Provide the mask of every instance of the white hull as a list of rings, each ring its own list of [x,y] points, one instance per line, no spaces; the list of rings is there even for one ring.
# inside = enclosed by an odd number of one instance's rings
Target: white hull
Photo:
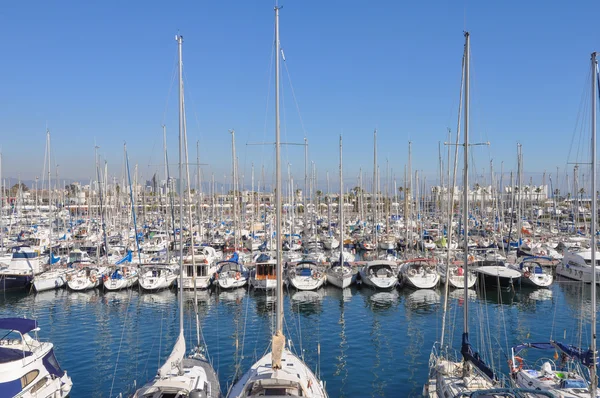
[[[580,266],[573,266],[565,267],[563,264],[559,264],[556,269],[556,274],[566,278],[591,284],[592,280],[592,276],[591,267],[589,266],[584,267]],[[596,278],[597,284],[600,284],[600,267],[596,267]]]
[[[406,273],[401,273],[402,283],[417,289],[430,289],[436,287],[440,280],[440,276],[436,273],[430,273],[422,275],[409,275]]]
[[[342,289],[344,289],[350,286],[356,282],[357,273],[350,270],[344,271],[331,268],[326,271],[327,279],[327,283]],[[338,266],[334,268],[339,268]]]
[[[142,289],[146,291],[155,291],[170,288],[174,283],[177,278],[177,274],[170,274],[166,276],[162,275],[158,277],[148,276],[139,276],[139,284]]]
[[[464,289],[464,283],[465,277],[457,275],[449,275],[448,282],[451,287],[459,289]],[[476,283],[477,279],[473,273],[469,273],[467,284],[469,289],[474,287]],[[445,284],[446,280],[445,275],[440,277],[441,282]]]
[[[365,274],[361,269],[360,273],[362,282],[369,286],[379,289],[391,289],[395,287],[398,283],[398,279],[396,276],[388,277],[382,277],[365,275]]]
[[[34,277],[33,284],[36,291],[39,292],[61,288],[65,286],[67,282],[67,275],[69,272],[69,270],[51,270],[53,271],[48,271]]]
[[[368,263],[364,267],[360,269],[360,274],[362,282],[369,286],[379,289],[393,289],[399,282],[397,274],[396,262],[383,260],[376,260]]]
[[[135,285],[138,281],[138,275],[132,275],[132,276],[121,278],[123,279],[116,279],[110,278],[104,281],[103,285],[105,289],[109,291],[113,291],[125,289],[129,288]]]
[[[238,288],[243,287],[247,284],[247,279],[242,276],[241,275],[239,279],[235,277],[223,276],[225,277],[220,277],[217,279],[217,283],[220,288],[225,289],[234,289]]]
[[[83,291],[93,289],[99,286],[101,282],[101,278],[98,278],[94,281],[87,277],[76,277],[66,282],[70,290],[77,291]]]
[[[296,275],[292,277],[288,278],[289,283],[297,290],[315,290],[321,287],[325,282],[327,278],[325,274],[322,274],[317,277],[311,276],[302,276]]]
[[[213,275],[208,276],[197,276],[195,279],[195,288],[204,290],[209,288],[211,286]],[[183,288],[189,290],[194,289],[194,284],[193,277],[183,277]]]

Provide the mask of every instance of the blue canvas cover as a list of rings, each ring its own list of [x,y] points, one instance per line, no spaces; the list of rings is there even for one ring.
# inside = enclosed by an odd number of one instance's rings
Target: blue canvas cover
[[[36,328],[37,328],[37,321],[35,320],[23,318],[0,318],[0,329],[9,330],[14,330],[19,332],[22,334],[27,333]]]

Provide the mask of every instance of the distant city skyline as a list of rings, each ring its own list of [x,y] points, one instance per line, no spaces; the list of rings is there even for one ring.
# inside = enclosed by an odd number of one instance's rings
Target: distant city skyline
[[[438,146],[446,168],[447,141],[455,142],[464,29],[472,33],[471,142],[491,142],[490,146],[473,149],[471,184],[489,179],[491,160],[498,179],[502,163],[506,185],[510,170],[517,173],[516,143],[522,143],[526,183],[541,184],[544,171],[562,191],[566,188],[566,174],[572,184],[574,162],[589,163],[589,54],[600,47],[596,18],[600,13],[600,3],[592,0],[572,3],[534,1],[405,3],[401,2],[306,2],[281,1],[281,42],[286,59],[282,67],[282,141],[299,143],[308,138],[310,163],[317,169],[319,189],[326,189],[325,176],[329,171],[332,192],[338,190],[338,134],[344,135],[344,181],[351,188],[362,166],[365,187],[370,190],[373,171],[373,129],[378,130],[378,163],[383,187],[388,165],[399,184],[404,180],[404,168],[408,161],[408,142],[412,141],[412,167],[432,186],[439,180]],[[255,164],[255,181],[259,181],[263,165],[266,181],[272,181],[274,172],[274,147],[245,144],[274,141],[273,3],[212,1],[200,3],[189,1],[177,4],[134,2],[81,3],[77,2],[23,4],[15,1],[3,9],[2,48],[8,59],[1,64],[0,145],[3,177],[31,181],[43,177],[46,128],[52,136],[52,168],[58,167],[60,179],[87,181],[95,179],[94,148],[97,144],[101,164],[108,163],[109,179],[122,177],[123,145],[126,141],[131,169],[137,164],[140,181],[163,175],[162,125],[166,125],[172,177],[177,174],[177,136],[176,33],[182,33],[189,158],[195,164],[197,140],[205,181],[213,172],[217,181],[227,184],[231,177],[231,129],[235,129],[240,177],[244,175],[244,186],[250,187],[251,163]],[[291,167],[296,187],[303,188],[304,153],[301,147],[286,146],[282,151],[282,165]],[[580,184],[589,184],[589,172],[581,165]],[[462,169],[462,156],[459,152],[458,174]]]

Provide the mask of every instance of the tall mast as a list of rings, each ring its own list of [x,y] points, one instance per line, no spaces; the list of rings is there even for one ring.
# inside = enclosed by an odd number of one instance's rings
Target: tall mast
[[[305,157],[304,162],[304,188],[303,201],[304,223],[304,228],[307,228],[308,224],[308,169],[307,171],[308,165],[308,144],[306,136],[304,139],[304,153]]]
[[[281,369],[281,355],[285,341],[283,334],[283,278],[282,280],[283,267],[281,255],[281,213],[282,198],[281,177],[280,144],[280,95],[279,91],[280,79],[280,52],[279,29],[279,7],[275,6],[275,51],[276,89],[275,98],[276,102],[275,109],[275,124],[276,173],[275,204],[276,212],[276,262],[277,266],[276,309],[276,333],[273,339],[273,344],[272,367],[275,369]]]
[[[464,110],[464,165],[463,188],[463,199],[464,203],[463,214],[464,244],[464,292],[465,296],[464,305],[464,335],[468,337],[469,328],[468,327],[468,287],[469,282],[468,273],[468,211],[469,206],[468,183],[469,129],[470,93],[470,36],[469,32],[465,32],[465,51],[464,55],[465,61]]]
[[[236,163],[235,140],[235,130],[232,129],[228,131],[231,133],[232,145],[232,185],[231,183],[233,197],[232,201],[233,209],[233,222],[234,244],[234,251],[237,250],[237,235],[238,237],[237,228],[237,216],[236,201],[237,197],[236,190],[237,181],[236,168]]]
[[[183,235],[183,172],[182,168],[183,150],[184,120],[183,98],[184,94],[183,90],[182,67],[182,47],[183,37],[179,35],[175,37],[178,43],[179,96],[179,162],[178,166],[179,178],[178,190],[179,202],[179,224],[180,229],[179,234],[179,257],[180,273],[179,288],[180,300],[179,307],[180,333],[183,334],[184,330],[183,295],[183,242],[184,244]]]
[[[592,154],[591,170],[592,180],[592,203],[591,208],[592,212],[591,233],[591,249],[592,275],[591,298],[592,313],[591,320],[591,342],[592,362],[590,371],[591,375],[591,396],[596,398],[597,384],[596,353],[596,258],[596,252],[597,248],[596,241],[597,204],[596,189],[596,130],[596,113],[597,107],[596,102],[597,90],[597,67],[596,52],[591,54],[592,67],[591,80],[592,89],[591,94],[592,101],[591,105],[592,107],[591,114],[592,140],[591,144]]]
[[[47,128],[47,142],[48,164],[48,197],[50,221],[49,237],[50,255],[50,264],[52,261],[52,229],[53,225],[52,208],[52,198],[51,191],[52,193],[51,180],[51,169],[50,167],[51,163],[50,154],[51,156],[50,147],[50,132]]]
[[[373,218],[373,222],[375,237],[375,246],[377,247],[378,244],[377,239],[377,204],[378,200],[377,193],[377,131],[375,128],[374,133],[374,158],[373,181],[373,194],[372,203],[374,214]]]
[[[340,239],[340,252],[339,265],[343,266],[344,262],[343,261],[344,236],[344,230],[343,207],[343,163],[342,152],[343,154],[342,145],[342,135],[340,134],[339,144],[340,156],[339,175],[340,181],[339,185],[340,189],[339,212],[339,217]]]

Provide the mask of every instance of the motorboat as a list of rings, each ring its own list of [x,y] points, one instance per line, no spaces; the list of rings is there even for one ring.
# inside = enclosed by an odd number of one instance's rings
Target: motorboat
[[[0,318],[0,326],[3,336],[0,342],[0,396],[5,397],[14,397],[31,398],[42,397],[63,398],[68,396],[73,384],[66,371],[61,368],[55,356],[52,343],[40,341],[37,335],[39,328],[36,320],[21,318]],[[29,335],[33,332],[34,336]]]

